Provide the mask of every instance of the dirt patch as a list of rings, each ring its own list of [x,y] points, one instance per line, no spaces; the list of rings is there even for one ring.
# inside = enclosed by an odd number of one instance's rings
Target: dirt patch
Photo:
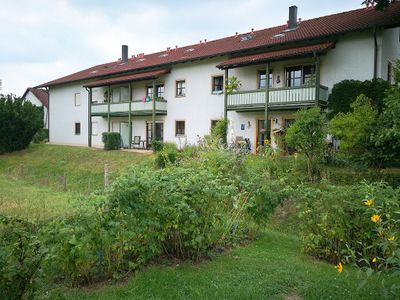
[[[283,299],[286,300],[302,300],[303,298],[299,295],[297,291],[293,291],[293,292],[287,294],[283,296]]]

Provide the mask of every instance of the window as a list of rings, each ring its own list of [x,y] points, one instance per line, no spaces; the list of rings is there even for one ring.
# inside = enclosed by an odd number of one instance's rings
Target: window
[[[266,85],[266,70],[262,70],[258,71],[258,89],[265,89]],[[272,88],[273,82],[273,76],[271,71],[270,70],[269,77],[269,87]]]
[[[81,97],[80,93],[75,93],[74,96],[74,100],[75,106],[81,106]]]
[[[98,134],[98,122],[92,122],[92,136],[97,136]]]
[[[157,88],[157,98],[164,98],[164,85],[162,84],[158,85],[157,84],[156,90]]]
[[[308,65],[304,66],[298,66],[286,68],[285,74],[286,80],[286,86],[289,87],[296,87],[301,86],[305,84],[307,85],[311,85],[314,83],[315,79],[314,66],[312,65]]]
[[[156,85],[156,92],[157,90],[156,97],[159,98],[164,98],[164,84],[158,84],[160,85]],[[146,86],[146,96],[153,98],[153,88],[152,86],[148,86],[147,88]]]
[[[121,87],[121,100],[124,101],[129,101],[129,88],[127,87]]]
[[[186,95],[186,85],[185,80],[179,80],[181,81],[176,81],[176,97],[185,97]]]
[[[223,90],[223,76],[216,76],[212,77],[212,93],[216,93],[217,94],[222,92]]]
[[[185,135],[185,121],[176,121],[175,128],[175,135],[178,136]]]
[[[75,135],[80,135],[81,131],[81,124],[79,123],[75,123]]]
[[[387,80],[390,84],[392,81],[392,63],[390,62],[388,62],[387,69]]]
[[[152,98],[153,98],[153,87],[146,87],[146,96]]]
[[[290,127],[295,121],[295,119],[285,119],[285,127],[286,129]]]

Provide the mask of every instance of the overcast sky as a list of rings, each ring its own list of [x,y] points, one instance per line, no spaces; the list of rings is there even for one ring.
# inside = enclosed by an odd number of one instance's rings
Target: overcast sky
[[[140,53],[149,53],[162,50],[176,45],[181,46],[198,42],[201,38],[210,40],[238,33],[284,24],[288,18],[288,6],[293,5],[299,6],[298,17],[306,19],[362,7],[361,0],[229,0],[214,1],[208,0],[173,1],[149,0],[134,1],[102,0],[94,1],[82,0],[0,0],[0,77],[3,87],[1,94],[13,93],[21,96],[27,86],[35,86],[94,65],[117,60],[121,55],[121,44],[129,45],[129,55]]]

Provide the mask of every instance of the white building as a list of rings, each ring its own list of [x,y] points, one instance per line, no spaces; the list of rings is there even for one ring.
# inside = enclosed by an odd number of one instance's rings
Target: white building
[[[43,107],[43,120],[44,128],[48,128],[48,102],[49,96],[47,92],[41,89],[37,88],[27,88],[27,89],[23,95],[22,98],[30,102],[34,105],[39,107]]]
[[[121,60],[100,65],[48,82],[39,86],[48,88],[50,110],[49,119],[50,143],[81,145],[102,147],[101,134],[107,131],[120,132],[124,147],[138,146],[148,148],[153,136],[166,142],[174,142],[180,145],[197,143],[199,137],[208,134],[215,120],[226,118],[230,121],[228,136],[232,138],[249,138],[253,150],[266,138],[274,140],[279,131],[293,122],[293,112],[303,107],[319,106],[326,107],[329,93],[334,84],[345,79],[367,80],[374,78],[390,79],[391,63],[400,57],[400,3],[394,2],[384,13],[369,7],[308,20],[297,19],[297,6],[289,8],[289,23],[280,26],[249,32],[211,41],[203,41],[196,44],[145,55],[141,54],[128,57],[128,46],[123,46]],[[228,78],[236,76],[242,82],[239,90],[229,94],[223,92]],[[269,76],[265,76],[267,68]]]

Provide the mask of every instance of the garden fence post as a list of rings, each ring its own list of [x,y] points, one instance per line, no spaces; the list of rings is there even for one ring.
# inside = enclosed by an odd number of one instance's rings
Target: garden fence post
[[[104,187],[107,188],[109,187],[109,168],[108,163],[105,163],[104,168]]]

